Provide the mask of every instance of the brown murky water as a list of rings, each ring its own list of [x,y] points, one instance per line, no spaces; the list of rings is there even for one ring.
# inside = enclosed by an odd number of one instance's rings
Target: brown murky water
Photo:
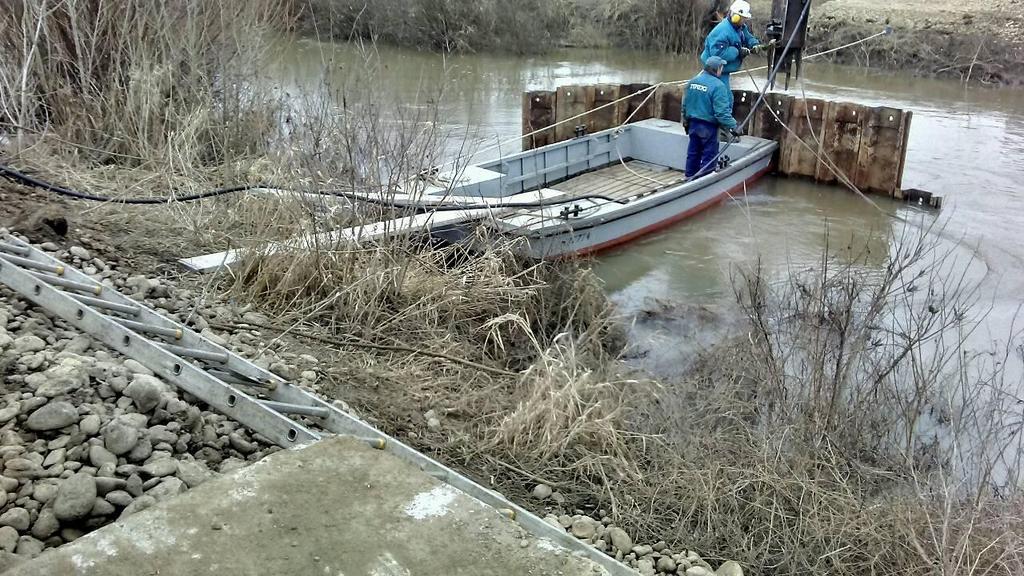
[[[698,349],[717,340],[728,326],[734,271],[759,261],[775,274],[816,264],[828,233],[830,245],[862,244],[871,236],[881,253],[906,224],[890,216],[894,213],[923,226],[939,219],[942,238],[968,267],[970,278],[980,283],[980,311],[987,311],[983,327],[970,341],[978,350],[995,349],[1008,341],[1024,292],[1024,109],[1024,91],[962,86],[954,82],[922,79],[826,65],[807,65],[804,82],[791,87],[791,91],[824,98],[911,109],[915,112],[903,187],[925,189],[946,197],[942,213],[925,211],[882,198],[876,199],[881,211],[846,190],[798,180],[768,178],[749,190],[747,196],[597,258],[593,265],[622,311],[655,320],[635,323],[634,340],[646,353],[645,366],[659,372],[675,372]],[[561,84],[611,82],[655,82],[687,78],[696,72],[695,59],[624,51],[569,51],[529,58],[488,55],[442,56],[405,50],[379,48],[380,69],[393,98],[410,106],[426,104],[442,81],[446,87],[441,106],[446,129],[454,136],[448,150],[458,150],[469,137],[471,150],[504,141],[501,153],[519,150],[521,92],[531,89],[550,89]],[[280,67],[275,73],[286,88],[319,82],[326,73],[340,80],[363,59],[352,47],[304,42],[280,44]],[[750,81],[735,73],[734,85],[752,88]],[[496,150],[473,160],[497,157]]]

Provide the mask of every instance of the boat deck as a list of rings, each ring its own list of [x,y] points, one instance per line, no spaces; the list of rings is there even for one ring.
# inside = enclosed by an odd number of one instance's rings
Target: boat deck
[[[554,185],[550,188],[569,194],[572,198],[593,195],[622,200],[642,194],[650,193],[665,187],[683,182],[686,178],[683,172],[658,165],[636,160],[630,160],[625,163],[617,162],[610,166],[580,175]]]

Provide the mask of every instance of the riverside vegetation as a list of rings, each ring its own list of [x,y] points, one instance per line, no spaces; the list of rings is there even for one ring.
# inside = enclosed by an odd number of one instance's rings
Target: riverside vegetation
[[[95,275],[220,338],[235,349],[345,405],[379,427],[501,491],[644,573],[735,574],[739,565],[752,574],[1020,574],[1023,570],[1020,483],[1020,348],[1009,345],[996,356],[966,350],[963,338],[980,319],[976,292],[928,227],[907,226],[886,253],[852,250],[840,258],[827,251],[816,268],[775,279],[756,269],[735,271],[737,302],[748,318],[747,331],[713,349],[680,381],[662,382],[624,366],[625,330],[585,261],[542,263],[521,260],[510,245],[480,230],[476,251],[401,236],[372,246],[325,246],[300,254],[272,254],[258,249],[268,240],[342,226],[391,213],[300,192],[325,188],[353,188],[387,193],[438,161],[438,108],[389,103],[371,50],[345,83],[286,99],[260,81],[263,32],[291,27],[295,13],[287,3],[92,1],[48,3],[24,0],[1,18],[0,107],[6,140],[4,161],[76,188],[120,196],[181,194],[237,181],[289,181],[298,192],[280,197],[241,195],[155,207],[73,203],[12,185],[0,189],[0,218]],[[146,378],[146,374],[4,292],[0,342],[5,386],[0,409],[4,467],[1,547],[27,555],[74,538],[145,502],[175,494],[199,478],[272,451],[240,428]],[[187,277],[166,264],[183,255],[232,247],[255,248],[234,272],[209,278]],[[33,223],[71,219],[70,238]],[[125,448],[116,432],[137,442]],[[147,440],[153,453],[134,452]]]
[[[499,51],[530,54],[563,45],[582,47],[612,47],[669,52],[683,56],[698,54],[707,33],[732,2],[724,0],[529,0],[513,3],[490,0],[381,0],[370,2],[327,0],[294,0],[293,9],[303,30],[310,35],[346,40],[361,38],[407,47],[445,51]],[[874,67],[1002,85],[1020,85],[1024,80],[1024,15],[1013,0],[991,0],[980,5],[949,0],[917,0],[895,3],[878,0],[826,0],[815,2],[808,23],[808,53],[832,49],[880,32],[887,25],[894,27],[894,34],[828,57],[832,61],[866,67]],[[755,33],[760,35],[771,14],[771,0],[752,0]]]

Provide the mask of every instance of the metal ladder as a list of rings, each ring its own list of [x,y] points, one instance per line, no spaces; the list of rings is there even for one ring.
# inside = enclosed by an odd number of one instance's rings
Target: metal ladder
[[[322,436],[289,416],[303,416],[316,420],[320,427],[339,434],[352,434],[347,415],[308,392],[259,367],[182,325],[129,298],[9,234],[0,237],[0,281],[29,300],[60,317],[125,355],[134,359],[174,385],[284,448],[317,440]]]
[[[409,462],[427,474],[458,489],[492,507],[538,537],[546,538],[600,565],[613,575],[636,575],[633,570],[561,530],[504,497],[376,429],[302,389],[261,368],[180,324],[129,298],[0,229],[0,282],[45,310],[60,317],[114,349],[134,359],[174,385],[285,449],[318,440],[325,434],[309,429],[311,425],[333,434],[354,437]],[[307,423],[296,421],[288,415],[304,418]]]

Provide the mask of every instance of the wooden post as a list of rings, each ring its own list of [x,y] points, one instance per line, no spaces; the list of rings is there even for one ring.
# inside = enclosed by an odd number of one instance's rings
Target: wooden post
[[[655,117],[676,122],[681,122],[682,110],[682,103],[685,87],[677,85],[660,86],[654,97],[656,99],[655,108]]]
[[[523,100],[522,127],[524,136],[538,130],[556,123],[555,112],[556,91],[533,91],[524,93]],[[530,137],[523,137],[522,150],[528,150],[550,144],[555,142],[555,129],[549,129]]]
[[[620,85],[606,84],[587,87],[594,92],[590,110],[595,110],[587,118],[588,134],[617,126],[617,120],[622,103],[600,108],[620,98]]]
[[[821,154],[821,146],[824,120],[828,105],[826,101],[819,99],[793,99],[790,112],[789,130],[782,135],[779,163],[779,170],[781,174],[814,178],[817,174],[818,158]]]
[[[862,191],[880,193],[898,197],[901,195],[898,185],[902,159],[904,115],[901,110],[885,107],[870,108],[865,121],[858,157],[858,166],[853,179],[855,185]]]
[[[556,104],[556,121],[561,122],[585,113],[593,108],[594,96],[594,86],[564,86],[557,89]],[[575,137],[577,126],[586,125],[588,121],[588,117],[584,116],[574,120],[558,125],[555,130],[555,141],[560,142]]]
[[[858,168],[859,152],[863,130],[863,121],[867,115],[867,107],[856,104],[833,102],[828,108],[824,126],[822,153],[840,173],[852,181]],[[824,162],[819,162],[816,178],[820,181],[830,183],[839,180],[833,170]]]
[[[621,117],[617,119],[616,125],[624,124],[628,118],[632,115],[630,122],[636,122],[654,117],[654,96],[648,99],[649,91],[638,94],[636,93],[651,86],[648,84],[638,83],[640,84],[625,84],[620,87],[620,97],[624,97],[628,95],[633,95],[629,99],[625,101],[625,106],[620,109]],[[634,116],[633,111],[637,111]]]

